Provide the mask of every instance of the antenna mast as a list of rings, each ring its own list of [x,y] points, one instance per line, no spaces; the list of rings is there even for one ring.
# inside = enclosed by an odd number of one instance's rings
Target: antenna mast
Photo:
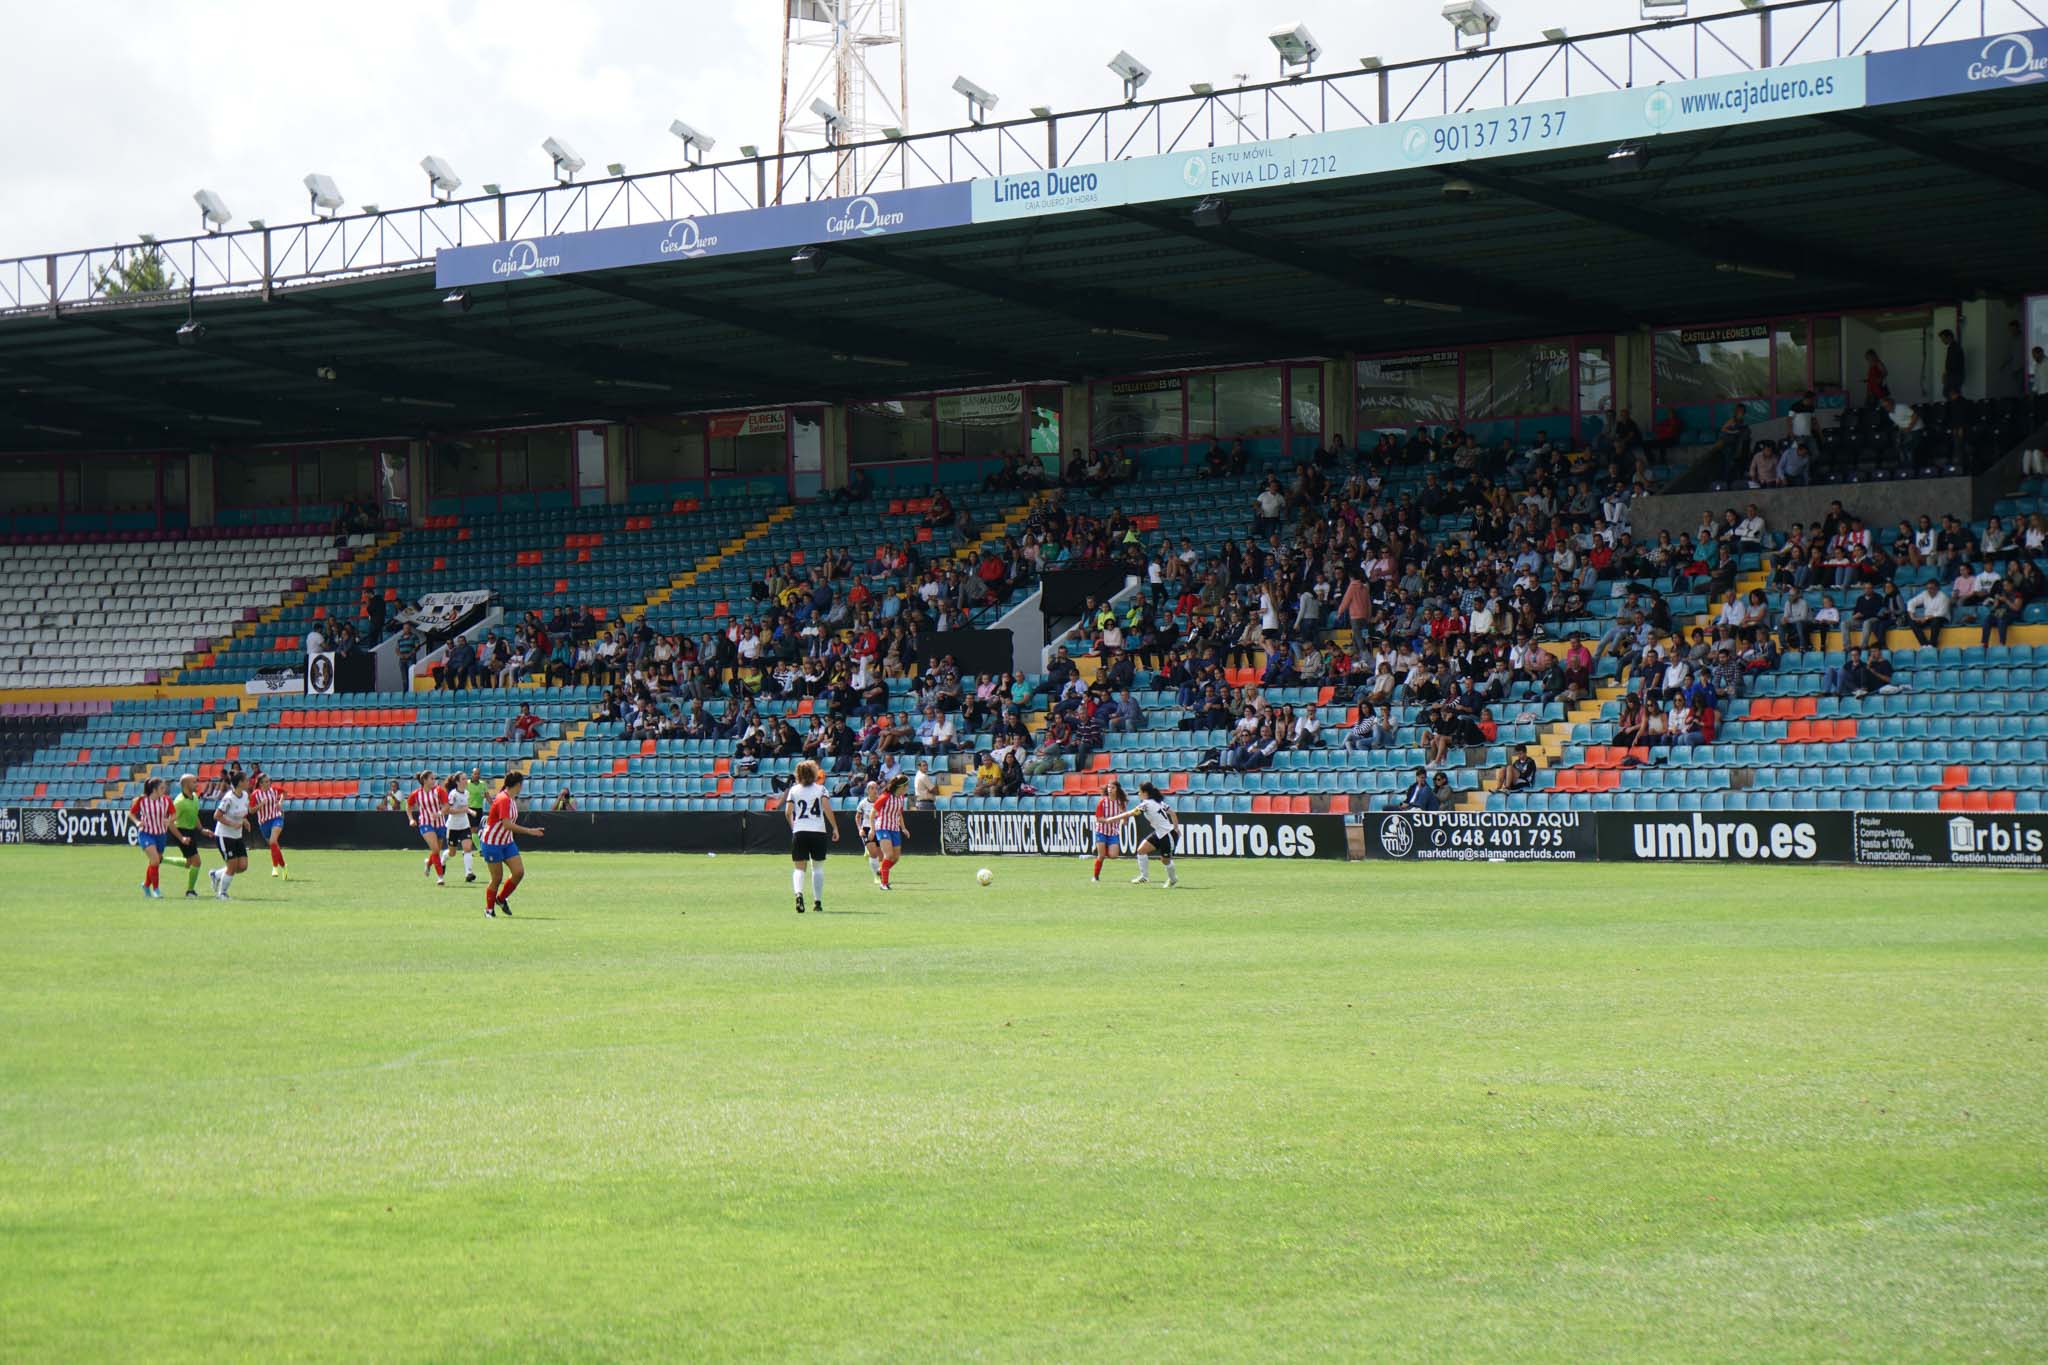
[[[880,140],[886,127],[907,130],[907,0],[778,0],[785,22],[777,154]],[[831,182],[834,194],[848,196],[902,184],[902,159],[888,148],[840,154]],[[820,102],[838,114],[830,120],[817,109]],[[774,201],[783,199],[780,170]]]

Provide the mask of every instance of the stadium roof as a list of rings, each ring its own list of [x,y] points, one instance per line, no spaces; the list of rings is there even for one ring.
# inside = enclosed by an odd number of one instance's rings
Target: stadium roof
[[[960,227],[828,246],[822,274],[798,276],[785,249],[471,287],[471,312],[445,307],[430,269],[196,301],[200,337],[180,342],[187,304],[101,305],[0,321],[0,451],[143,449],[418,434],[812,400],[831,402],[1018,381],[1063,380],[1259,360],[1409,349],[1793,312],[2020,293],[2048,285],[2048,87],[2022,87],[1659,137],[1639,170],[1597,146],[1231,195],[1227,224],[1198,228],[1185,201]],[[1469,200],[1444,193],[1454,178],[1474,188]]]

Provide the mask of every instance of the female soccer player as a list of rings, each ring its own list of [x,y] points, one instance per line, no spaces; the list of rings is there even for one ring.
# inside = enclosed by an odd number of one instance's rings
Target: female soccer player
[[[874,836],[880,853],[879,880],[882,890],[893,890],[891,881],[892,869],[901,857],[904,835],[905,792],[909,784],[908,777],[900,774],[889,781],[885,790],[876,802],[874,814]]]
[[[185,897],[197,898],[196,885],[201,869],[201,802],[199,796],[199,781],[196,775],[189,773],[180,776],[178,792],[172,801],[174,819],[170,834],[180,849],[188,880]]]
[[[1091,881],[1099,884],[1104,861],[1113,859],[1118,855],[1120,844],[1120,829],[1119,818],[1127,807],[1127,797],[1119,782],[1113,776],[1096,803],[1094,815],[1094,837],[1095,857]]]
[[[137,843],[145,855],[146,867],[142,887],[145,898],[161,898],[159,879],[160,869],[168,839],[168,829],[173,814],[171,799],[164,793],[161,779],[150,778],[146,781],[142,793],[131,803],[130,814],[137,827]]]
[[[251,779],[249,798],[258,832],[268,844],[272,877],[288,879],[281,847],[281,836],[284,823],[282,812],[286,794],[260,769]]]
[[[524,780],[523,773],[513,770],[505,775],[499,792],[492,798],[484,825],[481,850],[490,874],[486,895],[486,915],[493,918],[499,910],[510,918],[509,898],[523,880],[525,867],[514,836],[542,837],[543,829],[518,825],[519,808],[517,794]]]
[[[1174,841],[1178,826],[1177,817],[1164,801],[1161,791],[1154,783],[1148,781],[1140,784],[1141,801],[1115,818],[1118,824],[1143,817],[1149,829],[1135,852],[1138,875],[1132,879],[1132,885],[1149,883],[1148,870],[1149,855],[1156,852],[1161,856],[1167,873],[1165,885],[1169,889],[1178,885],[1177,872],[1173,861]]]
[[[854,821],[857,837],[862,845],[876,887],[882,886],[881,867],[881,851],[874,835],[874,813],[881,784],[870,780],[865,786],[864,795],[854,810]]]
[[[797,914],[804,913],[804,882],[807,863],[809,869],[813,911],[821,913],[825,863],[831,842],[839,839],[839,828],[818,764],[804,759],[796,766],[794,783],[784,798],[783,811],[791,830],[792,883],[794,888]]]
[[[451,773],[445,784],[446,802],[445,817],[448,849],[462,849],[465,883],[473,883],[476,879],[473,869],[475,842],[471,829],[472,821],[471,788],[459,769]]]
[[[418,773],[418,787],[408,798],[409,817],[428,850],[424,874],[435,876],[437,885],[445,885],[445,869],[441,854],[446,835],[445,822],[446,791],[435,780],[431,768]]]
[[[225,867],[211,871],[210,878],[216,889],[216,900],[227,900],[233,876],[247,870],[246,832],[251,813],[243,776],[238,770],[229,774],[227,790],[220,796],[214,812],[215,834]]]

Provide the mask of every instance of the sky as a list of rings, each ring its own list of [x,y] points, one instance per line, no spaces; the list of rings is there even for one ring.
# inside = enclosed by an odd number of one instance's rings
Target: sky
[[[643,172],[679,165],[681,146],[666,130],[677,117],[717,139],[716,160],[749,143],[772,147],[777,116],[782,0],[487,0],[353,0],[346,4],[234,0],[96,0],[89,4],[19,4],[5,17],[9,41],[0,48],[0,258],[186,234],[199,228],[196,188],[219,192],[236,218],[282,223],[306,217],[305,174],[332,175],[349,204],[410,205],[426,199],[419,159],[430,152],[452,162],[469,192],[489,181],[513,188],[545,184],[551,167],[539,144],[550,135],[568,142],[598,174],[609,161]],[[999,118],[1045,103],[1061,110],[1115,102],[1121,86],[1104,64],[1121,47],[1154,68],[1147,94],[1184,93],[1189,83],[1271,79],[1277,69],[1267,32],[1304,21],[1327,53],[1318,71],[1353,66],[1361,54],[1406,61],[1448,51],[1452,32],[1429,0],[908,0],[911,129],[956,127],[966,111],[951,82],[963,74],[1000,97]],[[1502,42],[1533,41],[1546,26],[1591,33],[1637,22],[1637,0],[1496,0]],[[1735,0],[1695,0],[1694,13],[1735,9]]]

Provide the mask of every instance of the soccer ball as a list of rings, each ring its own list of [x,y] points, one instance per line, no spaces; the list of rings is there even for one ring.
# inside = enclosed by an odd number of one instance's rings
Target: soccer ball
[[[993,874],[991,870],[985,867],[976,872],[976,879],[979,884],[985,887],[991,884],[993,880]]]

